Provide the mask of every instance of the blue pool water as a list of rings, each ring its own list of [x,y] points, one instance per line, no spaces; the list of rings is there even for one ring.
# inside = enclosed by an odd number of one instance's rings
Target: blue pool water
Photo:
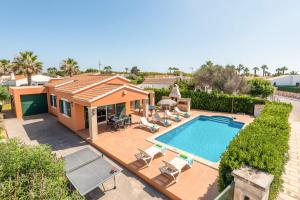
[[[217,116],[200,116],[166,133],[156,138],[156,140],[187,152],[214,162],[218,162],[222,154],[225,150],[228,144],[239,131],[243,127],[244,123],[234,121],[233,119],[227,117]]]

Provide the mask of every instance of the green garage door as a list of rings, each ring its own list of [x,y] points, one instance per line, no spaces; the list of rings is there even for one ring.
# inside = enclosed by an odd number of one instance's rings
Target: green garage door
[[[47,98],[47,94],[31,94],[29,95],[21,95],[21,100],[22,110],[23,116],[27,116],[32,115],[44,113],[48,112]]]

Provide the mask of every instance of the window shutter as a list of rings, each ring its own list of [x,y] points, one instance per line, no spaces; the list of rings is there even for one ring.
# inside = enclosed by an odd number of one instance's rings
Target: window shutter
[[[60,112],[63,113],[63,102],[64,101],[60,100],[59,101]]]

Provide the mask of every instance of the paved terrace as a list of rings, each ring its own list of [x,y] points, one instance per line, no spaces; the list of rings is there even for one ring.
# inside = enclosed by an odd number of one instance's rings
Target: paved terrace
[[[282,177],[283,183],[283,187],[278,197],[278,200],[300,200],[300,100],[295,100],[282,97],[278,97],[280,101],[290,103],[293,105],[293,109],[289,119],[290,124],[291,128],[291,132],[289,140],[289,160],[285,167],[285,172]]]
[[[99,131],[98,138],[93,142],[90,141],[88,137],[88,130],[79,131],[78,134],[96,147],[140,177],[157,189],[173,199],[195,199],[210,200],[215,198],[218,194],[217,186],[218,170],[208,166],[199,162],[194,162],[193,167],[182,172],[179,178],[179,182],[175,184],[170,183],[170,180],[165,176],[160,174],[159,168],[163,166],[162,159],[169,160],[175,157],[176,153],[170,150],[167,151],[165,157],[159,157],[154,159],[150,167],[144,167],[144,165],[136,160],[134,154],[138,153],[137,148],[145,149],[154,144],[146,140],[146,139],[154,135],[147,130],[139,128],[138,124],[140,116],[136,115],[133,115],[133,126],[115,132],[111,132],[102,127],[99,127]],[[214,115],[219,115],[223,116],[236,117],[236,120],[247,124],[252,122],[253,118],[247,115],[226,114],[226,113],[200,111],[192,110],[192,117],[200,114],[209,116]],[[181,124],[187,121],[189,119],[185,119],[178,123],[173,122],[173,125],[169,128],[161,127],[159,132],[155,134],[160,134],[170,129],[174,128],[175,124]]]

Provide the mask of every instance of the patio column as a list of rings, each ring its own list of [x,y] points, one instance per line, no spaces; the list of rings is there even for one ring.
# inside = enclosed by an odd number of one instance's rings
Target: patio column
[[[88,111],[89,125],[89,135],[91,140],[94,141],[97,137],[98,132],[97,119],[97,108],[93,107],[88,107]]]
[[[155,106],[155,94],[152,90],[149,94],[150,104],[151,106]]]
[[[149,114],[148,111],[149,113],[149,108],[148,99],[144,99],[143,102],[143,116],[147,118]]]

